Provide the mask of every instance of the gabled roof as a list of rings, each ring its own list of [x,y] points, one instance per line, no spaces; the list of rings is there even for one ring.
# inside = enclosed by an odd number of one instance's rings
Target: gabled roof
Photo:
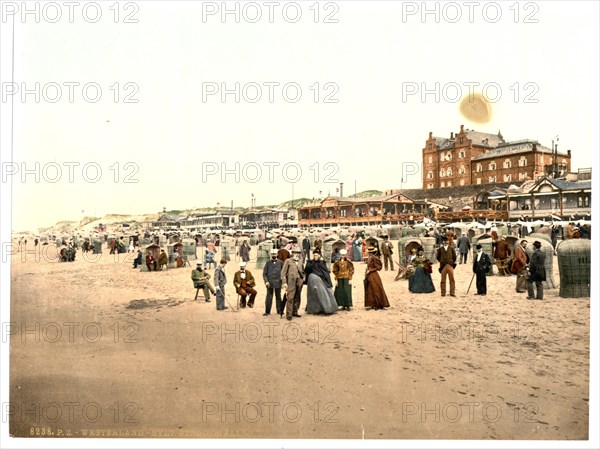
[[[450,139],[441,137],[434,137],[436,146],[441,150],[446,150],[450,149],[454,147],[454,141]]]
[[[553,185],[559,189],[564,191],[567,190],[591,190],[591,180],[579,181],[568,181],[561,179],[557,179],[544,177],[540,181],[546,180]]]
[[[539,144],[537,141],[527,139],[512,142],[508,142],[497,147],[481,155],[475,157],[471,160],[481,160],[499,157],[505,157],[518,154],[532,152],[535,144],[536,152],[548,154],[552,154],[552,150],[549,148]],[[561,156],[566,156],[568,155],[562,152],[557,152]]]
[[[175,222],[179,221],[185,217],[171,215],[167,215],[165,214],[158,218],[157,222]]]
[[[482,146],[490,148],[495,148],[504,141],[501,135],[492,134],[488,133],[480,132],[473,130],[466,130],[465,133],[470,140],[471,140],[473,145]]]

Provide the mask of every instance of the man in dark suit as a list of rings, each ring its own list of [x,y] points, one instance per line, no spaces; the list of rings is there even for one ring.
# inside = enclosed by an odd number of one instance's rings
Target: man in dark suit
[[[488,255],[482,251],[482,246],[477,243],[476,248],[477,252],[473,259],[473,272],[476,276],[476,281],[477,295],[485,296],[487,293],[487,285],[486,274],[489,270],[491,266],[491,261]]]
[[[266,316],[270,315],[272,304],[273,294],[275,294],[277,315],[283,316],[283,305],[281,297],[281,286],[282,288],[281,274],[283,263],[280,259],[277,258],[277,249],[271,249],[271,261],[266,263],[263,269],[263,278],[267,290],[267,294],[265,302],[265,312],[262,316]]]
[[[468,254],[471,248],[471,244],[469,239],[466,234],[462,233],[460,237],[458,238],[457,242],[457,246],[459,250],[460,256],[459,264],[467,263]]]
[[[530,259],[529,266],[530,275],[527,280],[527,287],[528,295],[527,299],[532,299],[543,300],[543,287],[542,282],[546,280],[545,264],[544,266],[546,255],[541,250],[541,244],[539,241],[535,241],[533,245],[535,249]],[[536,287],[536,294],[534,298],[534,290],[533,288],[534,282]]]
[[[439,271],[441,274],[441,281],[440,285],[441,291],[441,296],[446,296],[446,278],[449,277],[450,287],[450,296],[455,298],[455,288],[454,269],[456,265],[456,254],[453,247],[449,245],[449,240],[447,236],[442,236],[442,245],[438,248],[436,257],[438,262],[440,263]]]

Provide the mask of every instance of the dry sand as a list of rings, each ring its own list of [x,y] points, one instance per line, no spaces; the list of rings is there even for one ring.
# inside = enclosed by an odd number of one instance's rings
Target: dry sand
[[[10,387],[12,436],[75,436],[106,436],[258,438],[588,439],[588,421],[590,300],[558,298],[558,289],[546,291],[545,301],[527,301],[524,294],[515,293],[515,278],[489,277],[487,298],[465,294],[471,275],[470,265],[457,266],[457,298],[440,297],[437,264],[432,275],[438,292],[425,295],[409,294],[406,281],[393,282],[396,271],[380,272],[392,307],[381,312],[363,309],[362,264],[357,264],[353,288],[354,310],[323,317],[303,314],[307,291],[302,292],[301,318],[289,322],[275,314],[263,318],[265,290],[261,273],[251,260],[248,266],[258,280],[258,299],[254,309],[217,311],[214,302],[195,301],[189,267],[150,274],[132,269],[133,255],[110,256],[106,249],[98,262],[84,261],[80,251],[74,263],[59,263],[48,260],[56,251],[50,244],[46,257],[36,261],[32,255],[12,257]],[[231,283],[237,263],[227,264],[228,298],[234,304],[236,296]],[[128,309],[131,300],[149,305],[140,309]]]

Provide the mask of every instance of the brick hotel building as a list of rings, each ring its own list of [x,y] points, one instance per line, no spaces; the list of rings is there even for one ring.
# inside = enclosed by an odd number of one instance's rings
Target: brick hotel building
[[[527,180],[535,180],[551,172],[554,161],[554,157],[551,149],[542,145],[537,141],[528,139],[510,142],[505,141],[501,133],[491,134],[465,129],[462,124],[459,133],[450,132],[450,138],[434,137],[431,131],[422,151],[423,181],[423,189],[433,189],[456,186],[514,182],[518,183]],[[559,152],[557,161],[558,177],[566,175],[571,169],[571,150]]]

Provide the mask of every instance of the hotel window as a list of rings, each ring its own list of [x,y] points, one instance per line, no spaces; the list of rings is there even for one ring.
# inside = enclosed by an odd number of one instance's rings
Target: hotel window
[[[452,153],[450,152],[448,152],[446,156],[446,160],[450,161],[451,159],[452,161]]]
[[[494,161],[490,163],[488,167],[488,170],[496,170],[496,164]]]
[[[459,144],[463,144],[464,140],[464,137],[460,137],[459,140]]]
[[[428,180],[429,179],[433,179],[433,172],[429,171],[427,175]]]
[[[463,179],[460,180],[460,184],[461,186],[465,185],[465,180]]]
[[[527,177],[527,173],[519,173],[519,180],[525,180]]]
[[[488,180],[489,183],[495,183],[496,181],[496,176],[490,176]]]
[[[477,185],[481,184],[482,179],[481,178],[477,178],[476,180],[476,184],[479,184]]]
[[[433,157],[430,155],[428,159],[429,163],[432,163],[433,161]]]
[[[447,176],[452,176],[453,174],[452,168],[450,166],[447,170]]]
[[[429,145],[429,150],[432,150],[433,149],[433,145],[431,142]]]
[[[589,198],[590,197],[586,196],[582,199],[581,197],[578,197],[578,207],[589,207]]]
[[[477,163],[476,166],[476,172],[482,172],[482,165],[481,163]]]
[[[452,185],[452,181],[448,181],[447,183],[447,187],[453,186]]]
[[[509,182],[513,179],[511,179],[511,174],[505,174],[504,177],[504,182]]]
[[[462,175],[463,174],[465,174],[465,168],[464,166],[460,166],[458,170],[458,173]]]
[[[446,172],[445,173],[445,169],[442,168],[440,171],[440,177],[444,177]]]
[[[525,156],[522,156],[519,160],[518,164],[520,167],[524,167],[527,166],[527,160]]]
[[[445,187],[445,183],[443,182],[441,182],[441,186],[442,188]]]
[[[462,149],[459,153],[459,158],[464,158],[465,156],[465,151],[463,150]]]
[[[511,163],[510,159],[507,159],[504,161],[503,168],[510,168],[512,167],[512,163]]]
[[[431,184],[428,184],[428,188],[431,189],[435,188],[434,187],[433,183],[429,183]]]

